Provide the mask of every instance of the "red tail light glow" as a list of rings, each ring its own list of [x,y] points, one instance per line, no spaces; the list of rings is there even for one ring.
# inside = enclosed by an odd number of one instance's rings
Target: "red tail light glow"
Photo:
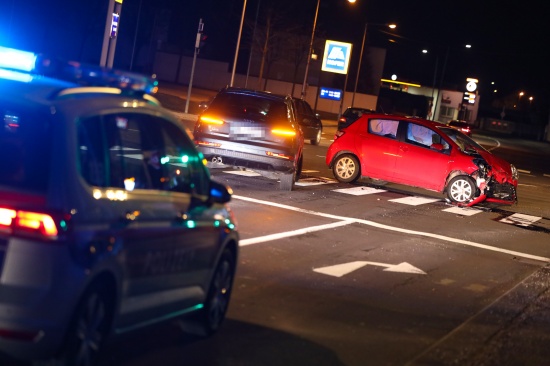
[[[219,143],[217,143],[205,141],[196,141],[194,142],[198,145],[212,147],[219,147],[222,145]]]
[[[271,157],[275,157],[284,159],[289,160],[293,159],[292,158],[292,156],[287,155],[278,153],[274,153],[274,152],[267,151],[266,154],[267,155]]]
[[[52,238],[58,236],[58,230],[54,220],[51,216],[47,214],[25,211],[21,211],[5,208],[0,208],[0,230],[7,231],[20,231]]]

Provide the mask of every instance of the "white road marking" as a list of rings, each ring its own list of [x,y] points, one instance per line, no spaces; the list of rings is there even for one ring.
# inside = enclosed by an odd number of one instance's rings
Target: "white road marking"
[[[427,274],[424,271],[405,262],[396,265],[377,262],[363,261],[356,261],[352,262],[313,269],[314,272],[316,272],[336,277],[341,277],[365,266],[370,265],[383,267],[387,267],[382,271],[393,272],[406,273],[423,274]]]
[[[320,171],[316,170],[302,170],[302,173],[308,173],[306,174],[313,173],[317,173]]]
[[[351,221],[386,230],[408,234],[427,237],[444,241],[449,243],[460,244],[487,250],[529,259],[545,262],[550,262],[550,258],[504,249],[487,245],[466,240],[459,239],[437,234],[401,228],[378,223],[373,221],[353,218],[314,211],[262,200],[236,195],[232,195],[234,199],[256,203],[288,210],[298,212],[319,216],[336,220],[344,221],[347,225],[349,221]]]
[[[406,197],[389,200],[390,202],[394,202],[409,205],[415,206],[429,203],[441,201],[440,199],[435,199],[423,197],[414,196],[410,196]]]
[[[542,218],[543,217],[538,217],[517,213],[514,214],[498,221],[505,223],[512,224],[520,226],[528,227],[529,226],[535,222],[541,220]]]
[[[250,170],[231,170],[227,171],[224,171],[224,173],[232,174],[236,175],[253,177],[251,176],[260,176],[262,175],[258,173]]]
[[[365,195],[379,193],[388,192],[385,190],[369,187],[354,187],[352,188],[347,188],[332,190],[335,192],[343,193],[353,195]]]
[[[457,214],[465,216],[470,216],[484,211],[470,207],[455,207],[457,206],[446,209],[442,211]]]
[[[356,221],[350,220],[340,221],[334,223],[321,225],[280,233],[273,234],[255,238],[245,239],[239,241],[239,245],[242,246],[250,245],[279,239],[289,237],[301,235],[317,231],[323,230],[330,229],[351,224]]]
[[[544,177],[546,177],[550,178],[550,174],[543,174]]]
[[[526,174],[531,174],[531,171],[519,169],[517,169],[518,172]]]

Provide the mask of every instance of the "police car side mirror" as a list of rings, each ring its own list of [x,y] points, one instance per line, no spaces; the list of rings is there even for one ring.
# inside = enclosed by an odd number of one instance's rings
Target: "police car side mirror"
[[[231,188],[215,181],[211,181],[210,184],[209,201],[212,203],[226,203],[231,200],[231,196],[233,192]]]

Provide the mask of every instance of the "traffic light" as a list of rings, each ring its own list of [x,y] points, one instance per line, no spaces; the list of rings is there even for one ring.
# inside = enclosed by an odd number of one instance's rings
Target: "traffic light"
[[[209,36],[203,33],[202,32],[200,36],[199,47],[197,48],[203,48],[205,44],[208,37]]]

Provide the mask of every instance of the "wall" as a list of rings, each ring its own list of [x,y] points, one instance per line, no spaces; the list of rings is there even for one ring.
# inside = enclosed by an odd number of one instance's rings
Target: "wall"
[[[165,81],[188,85],[192,66],[193,58],[157,51],[153,69],[159,81]],[[214,90],[220,89],[230,84],[231,78],[231,70],[228,63],[208,60],[197,58],[193,80],[193,87]],[[353,92],[349,91],[345,93],[343,102],[317,98],[318,88],[314,86],[307,86],[305,99],[319,112],[339,115],[340,107],[344,110],[350,105],[353,98]],[[376,110],[377,95],[355,93],[354,106]],[[267,90],[277,94],[291,94],[293,83],[269,79],[267,85]],[[238,87],[248,87],[254,89],[258,83],[258,77],[235,74],[233,86]],[[302,83],[295,83],[294,88],[294,97],[300,97],[302,89]]]

